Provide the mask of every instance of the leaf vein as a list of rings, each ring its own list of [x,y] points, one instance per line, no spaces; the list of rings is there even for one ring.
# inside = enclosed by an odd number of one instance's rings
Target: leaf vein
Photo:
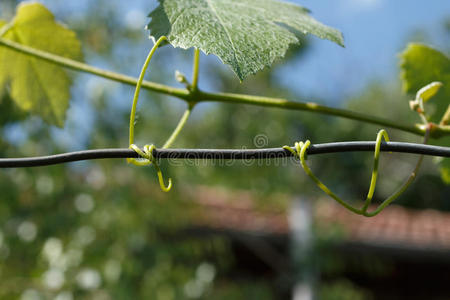
[[[175,26],[176,23],[180,18],[187,10],[187,8],[183,8],[180,13],[176,16],[174,21],[172,23],[172,27]]]
[[[232,39],[230,34],[225,25],[223,21],[219,15],[216,9],[213,5],[211,1],[212,0],[206,0],[207,5],[208,5],[216,16],[224,30],[230,42],[233,49],[233,56],[235,60],[237,63],[237,72],[239,77],[241,77],[241,71],[238,60],[236,54],[237,50]]]

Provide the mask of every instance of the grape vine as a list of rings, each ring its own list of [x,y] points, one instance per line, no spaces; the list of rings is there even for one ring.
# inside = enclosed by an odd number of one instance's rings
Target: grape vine
[[[426,111],[425,103],[438,93],[443,85],[440,78],[430,78],[419,87],[415,100],[410,101],[410,108],[419,114],[420,124],[400,124],[396,121],[339,108],[330,107],[311,102],[295,102],[284,99],[238,94],[205,92],[198,87],[200,51],[215,54],[234,71],[241,81],[247,76],[271,64],[275,59],[283,56],[290,44],[299,42],[294,33],[279,24],[284,24],[305,34],[310,33],[343,46],[342,34],[337,30],[322,24],[310,17],[306,9],[292,4],[274,1],[265,1],[255,8],[253,2],[232,0],[223,1],[231,10],[218,10],[216,1],[200,1],[195,4],[185,0],[164,0],[150,15],[152,19],[148,27],[155,42],[144,63],[138,79],[91,66],[78,61],[80,54],[78,42],[72,32],[55,23],[52,14],[39,3],[26,3],[21,5],[14,20],[8,23],[0,21],[0,59],[10,58],[12,62],[19,53],[28,59],[44,61],[50,63],[40,76],[46,78],[48,72],[60,72],[62,80],[58,84],[60,91],[47,99],[52,105],[44,108],[37,104],[41,98],[29,99],[17,91],[26,85],[17,74],[0,72],[0,88],[9,81],[13,97],[20,107],[30,109],[51,124],[62,126],[67,102],[61,106],[54,104],[58,97],[68,99],[68,80],[61,67],[95,75],[135,87],[129,123],[129,149],[110,149],[83,151],[52,156],[20,159],[0,159],[0,167],[16,167],[37,166],[96,158],[126,158],[129,163],[141,166],[151,165],[155,168],[162,191],[169,192],[172,186],[171,178],[166,187],[158,162],[158,158],[182,158],[190,155],[194,158],[220,154],[229,158],[250,157],[254,159],[290,156],[297,157],[306,174],[327,194],[352,212],[369,217],[377,215],[389,204],[401,195],[413,181],[421,165],[424,154],[449,157],[450,148],[425,145],[430,137],[437,138],[450,135],[449,108],[439,123],[432,122]],[[294,147],[285,146],[278,149],[246,150],[220,150],[170,149],[186,124],[192,111],[198,102],[214,102],[235,103],[313,112],[340,117],[396,129],[424,137],[424,145],[389,142],[385,129],[379,131],[376,142],[344,143],[339,150],[337,145],[328,145],[328,150],[319,150],[326,145],[312,145],[310,141],[296,143]],[[346,203],[316,177],[306,163],[306,154],[315,154],[344,150],[355,150],[374,151],[373,172],[368,194],[362,208],[357,208]],[[172,96],[186,102],[187,108],[173,132],[161,148],[157,149],[155,145],[145,145],[142,149],[134,144],[136,110],[141,88]],[[373,197],[377,180],[380,151],[395,151],[421,154],[415,168],[405,183],[373,212],[367,211]],[[182,75],[177,73],[177,80],[186,86],[182,89],[144,80],[145,73],[156,50],[168,43],[184,49],[194,48],[192,83]],[[30,22],[45,22],[62,37],[66,38],[56,51],[50,46],[48,50],[33,40],[33,30],[29,26]],[[31,36],[28,40],[22,41],[13,37],[16,31]],[[224,17],[235,20],[236,28],[229,27],[228,23],[223,21]],[[286,13],[273,12],[274,7]],[[25,68],[19,72],[31,72]],[[245,22],[245,17],[253,21]],[[405,77],[410,76],[407,69]],[[30,16],[29,11],[36,13]],[[199,39],[200,33],[205,34]],[[199,16],[199,6],[202,10]],[[276,40],[269,40],[275,36]]]

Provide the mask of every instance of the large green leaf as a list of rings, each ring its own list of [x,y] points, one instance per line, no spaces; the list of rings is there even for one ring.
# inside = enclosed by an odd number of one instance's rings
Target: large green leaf
[[[48,123],[62,127],[65,119],[65,113],[69,104],[71,79],[61,67],[25,55],[6,48],[0,47],[0,92],[6,83],[10,84],[10,95],[17,105],[24,110],[40,115]],[[11,24],[12,28],[5,33],[4,38],[28,46],[73,59],[81,59],[81,46],[74,32],[55,21],[53,14],[41,4],[33,2],[19,4],[16,15]]]
[[[241,81],[249,74],[253,74],[267,66],[271,65],[275,59],[284,56],[290,44],[300,42],[296,36],[298,32],[305,34],[310,33],[324,39],[330,40],[343,46],[343,38],[341,33],[337,30],[324,25],[312,18],[307,9],[294,4],[272,0],[159,0],[159,5],[154,11],[150,13],[151,21],[148,26],[151,36],[156,39],[164,35],[168,37],[170,43],[175,47],[186,49],[193,47],[200,49],[207,54],[213,54],[219,57],[224,63],[230,65]]]
[[[422,44],[413,43],[409,45],[401,55],[401,66],[402,70],[401,74],[404,90],[409,93],[414,94],[424,86],[434,81],[442,82],[443,84],[439,91],[427,104],[427,111],[430,105],[434,105],[434,111],[431,117],[431,121],[439,122],[446,111],[450,104],[450,59],[445,55],[439,51]],[[444,159],[440,161],[441,177],[446,183],[450,184],[450,159]],[[450,146],[450,138],[444,138],[436,143],[446,146]]]

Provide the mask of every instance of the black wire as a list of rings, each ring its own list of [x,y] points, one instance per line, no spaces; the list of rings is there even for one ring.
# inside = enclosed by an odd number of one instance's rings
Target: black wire
[[[290,152],[282,148],[269,148],[267,149],[155,149],[153,153],[154,157],[161,159],[189,159],[194,160],[199,159],[230,160],[234,159],[238,160],[249,159],[268,159],[288,157],[293,156]],[[66,153],[48,156],[23,158],[8,158],[0,159],[0,168],[9,168],[34,167],[59,164],[85,160],[112,158],[136,158],[140,156],[133,150],[116,148],[118,149],[107,149],[89,150]],[[433,156],[450,157],[450,147],[444,147],[420,144],[395,142],[384,142],[381,146],[381,151],[400,152],[404,153],[421,154]],[[308,155],[344,152],[367,151],[374,151],[375,142],[369,141],[367,142],[341,142],[311,145],[307,150]]]

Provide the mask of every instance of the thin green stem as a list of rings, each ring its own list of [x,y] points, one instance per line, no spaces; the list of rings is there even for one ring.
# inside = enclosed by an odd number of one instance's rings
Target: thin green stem
[[[424,156],[422,155],[421,155],[413,171],[404,184],[395,192],[379,205],[379,206],[375,211],[371,212],[364,212],[364,216],[368,217],[372,217],[377,215],[378,214],[386,207],[396,199],[402,194],[404,193],[406,189],[410,186],[416,177],[419,170],[421,166]]]
[[[423,100],[422,98],[419,98],[419,108],[418,113],[422,121],[422,123],[427,124],[428,122],[427,118],[425,114],[425,109],[424,105]]]
[[[136,87],[130,115],[129,142],[130,148],[137,152],[145,160],[141,160],[133,158],[129,158],[127,161],[139,166],[143,166],[152,164],[156,171],[161,189],[165,192],[170,192],[172,185],[172,180],[169,178],[168,186],[165,185],[162,173],[156,160],[153,156],[153,151],[156,147],[153,145],[144,145],[144,151],[140,150],[134,143],[134,137],[135,117],[138,101],[143,80],[152,58],[156,50],[163,41],[168,40],[164,35],[157,40],[147,56],[136,84]],[[183,116],[175,130],[163,148],[169,147],[173,142],[181,131],[189,116],[192,106],[189,105],[188,109]]]
[[[383,137],[386,142],[389,142],[389,138],[387,132],[383,129],[382,128],[377,135],[376,144],[374,154],[374,159],[373,168],[369,190],[367,195],[366,200],[362,209],[362,212],[366,212],[368,208],[371,203],[375,190],[377,181],[379,164],[380,150]]]
[[[450,105],[449,105],[441,120],[439,124],[442,126],[448,125],[450,122]]]
[[[295,150],[288,146],[284,146],[283,148],[291,152],[295,156],[299,158],[301,165],[306,173],[316,184],[319,188],[336,201],[344,207],[353,212],[361,215],[362,211],[350,205],[344,201],[338,196],[334,193],[324,184],[316,177],[306,163],[306,151],[311,143],[308,139],[305,143],[301,142],[300,143],[296,142],[295,145]]]
[[[2,28],[1,26],[0,33],[0,37],[2,37],[12,28],[13,24],[12,22],[5,24]]]
[[[163,149],[170,148],[184,127],[190,115],[193,108],[192,104],[191,106],[190,104],[189,106],[184,113],[179,122],[174,130],[171,135],[162,147]]]
[[[402,194],[404,193],[407,188],[411,185],[417,175],[422,163],[424,156],[422,154],[419,158],[413,171],[405,182],[390,196],[386,199],[372,212],[367,212],[368,206],[370,205],[371,199],[373,195],[373,191],[370,190],[365,204],[362,210],[364,216],[371,217],[375,216],[381,212],[385,208]],[[418,112],[424,124],[426,131],[423,143],[427,145],[430,133],[431,125],[429,125],[426,117],[422,97],[419,100],[419,106],[420,110]],[[379,143],[378,139],[380,138],[380,134],[377,138],[377,149],[375,150],[374,169],[372,177],[372,181],[374,178],[374,174],[377,175],[378,171]],[[389,140],[386,132],[384,136],[387,142]],[[375,185],[376,183],[376,176],[375,178]],[[372,182],[371,185],[372,188]]]
[[[354,207],[347,203],[334,193],[321,181],[316,177],[306,163],[306,152],[311,143],[308,139],[305,143],[301,142],[295,142],[295,150],[288,146],[282,147],[287,150],[300,159],[301,165],[305,172],[316,184],[319,188],[336,201],[351,212],[368,217],[372,217],[378,214],[386,207],[401,195],[409,187],[416,177],[422,163],[424,155],[421,155],[413,171],[404,184],[400,188],[384,201],[372,212],[366,212],[372,200],[375,189],[378,173],[378,167],[382,138],[389,142],[388,136],[385,130],[381,130],[378,134],[375,148],[374,161],[374,167],[368,195],[364,204],[361,209]],[[427,124],[427,127],[424,139],[424,143],[425,145],[428,141],[431,125]]]
[[[154,91],[160,93],[173,96],[188,102],[194,102],[205,101],[231,103],[238,103],[287,109],[292,110],[308,111],[345,118],[397,129],[419,135],[425,135],[425,126],[400,124],[396,121],[386,119],[343,109],[329,107],[310,102],[295,102],[284,99],[248,95],[225,93],[211,93],[199,91],[193,92],[186,89],[180,89],[148,81],[142,81],[142,88]],[[0,46],[4,46],[27,55],[37,58],[74,70],[88,73],[115,81],[134,86],[137,84],[137,79],[132,77],[98,68],[66,58],[33,48],[2,38],[0,38]],[[450,135],[450,127],[440,126],[432,131],[433,136]]]
[[[198,48],[195,48],[194,52],[193,71],[192,80],[192,84],[191,88],[193,92],[196,92],[198,89],[198,84],[199,70],[199,66],[200,52]]]
[[[396,199],[402,194],[404,193],[406,189],[410,186],[415,179],[423,161],[424,157],[422,154],[419,158],[413,171],[405,182],[401,185],[397,191],[396,191],[390,196],[382,202],[376,210],[372,212],[368,212],[364,211],[364,216],[371,217],[375,216],[378,214],[386,207]],[[428,142],[430,131],[430,127],[428,127],[424,138],[424,144],[427,144]]]
[[[421,126],[401,124],[397,121],[393,121],[386,119],[351,111],[350,110],[328,107],[312,102],[294,102],[279,98],[273,98],[257,96],[226,93],[214,93],[198,92],[198,101],[207,101],[239,103],[262,106],[275,107],[293,110],[298,110],[307,111],[329,115],[332,115],[364,122],[393,128],[419,135],[424,135],[425,131]]]
[[[156,42],[150,51],[146,59],[137,82],[131,111],[130,115],[129,134],[129,145],[132,145],[134,142],[134,134],[135,116],[140,92],[145,73],[154,54],[156,50],[163,41],[167,40],[166,36],[161,36]]]

